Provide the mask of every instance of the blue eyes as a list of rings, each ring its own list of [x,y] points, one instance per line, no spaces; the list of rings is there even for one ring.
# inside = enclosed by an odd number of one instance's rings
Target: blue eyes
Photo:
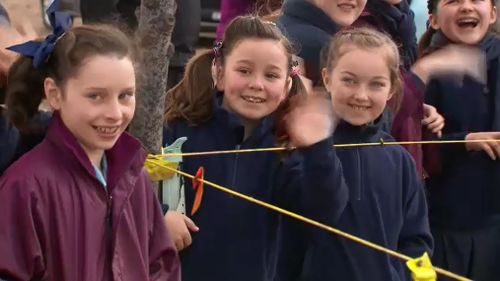
[[[349,86],[353,86],[359,84],[357,83],[359,82],[352,78],[345,77],[340,80],[346,85]],[[375,81],[369,83],[369,87],[373,89],[378,89],[382,88],[386,86],[386,84],[382,82]]]
[[[353,79],[349,78],[343,78],[342,80],[345,84],[349,85],[353,85],[357,82]]]

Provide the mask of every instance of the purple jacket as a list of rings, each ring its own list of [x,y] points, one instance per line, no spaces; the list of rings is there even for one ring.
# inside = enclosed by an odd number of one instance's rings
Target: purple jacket
[[[146,154],[137,140],[125,133],[119,139],[113,148],[105,153],[108,162],[107,191],[95,176],[95,171],[84,151],[56,113],[43,142],[11,166],[0,180],[0,275],[0,279],[15,280],[68,280],[81,281],[116,280],[125,281],[148,280],[180,281],[180,268],[178,256],[165,227],[162,213],[148,176],[143,167]]]
[[[422,130],[426,130],[422,125],[422,121],[424,117],[423,109],[425,85],[417,76],[410,71],[405,72],[402,76],[404,84],[403,96],[398,113],[395,115],[392,127],[392,136],[398,141],[422,141]],[[423,160],[423,154],[421,145],[404,145],[415,161],[419,175],[424,175]]]
[[[221,20],[217,28],[216,32],[217,40],[222,40],[224,33],[226,28],[232,20],[238,16],[247,14],[247,13],[251,12],[255,4],[256,0],[221,0]]]

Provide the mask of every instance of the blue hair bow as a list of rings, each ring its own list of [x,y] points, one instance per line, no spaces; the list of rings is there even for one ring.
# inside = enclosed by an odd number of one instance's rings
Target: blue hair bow
[[[37,68],[41,67],[46,61],[52,53],[57,42],[65,33],[65,32],[71,28],[72,24],[72,16],[68,13],[59,11],[59,0],[54,0],[51,5],[47,8],[46,13],[48,16],[52,29],[52,34],[48,35],[45,40],[41,42],[31,41],[22,44],[11,46],[6,49],[16,52],[33,59],[33,66]]]

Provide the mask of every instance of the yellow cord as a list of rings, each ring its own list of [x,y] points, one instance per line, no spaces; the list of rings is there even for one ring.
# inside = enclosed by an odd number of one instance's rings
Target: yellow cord
[[[382,146],[405,145],[419,145],[442,144],[464,144],[468,143],[491,142],[500,142],[500,140],[460,140],[438,141],[422,141],[386,142],[382,140],[379,142],[363,143],[341,144],[336,144],[332,147],[339,148],[369,147],[376,146]],[[228,154],[245,153],[268,152],[277,152],[296,149],[295,148],[275,147],[270,148],[247,149],[233,150],[210,151],[202,152],[180,153],[169,153],[162,155],[165,157],[183,157],[198,156],[217,155]]]
[[[345,232],[324,224],[289,211],[276,206],[254,198],[240,193],[222,186],[203,179],[197,179],[205,184],[223,192],[272,210],[296,219],[308,224],[325,230],[351,240],[362,245],[387,254],[405,261],[413,260],[412,258],[392,250],[383,247]],[[436,272],[453,279],[461,281],[473,281],[466,278],[440,268],[434,267]],[[183,176],[191,179],[195,179],[195,176],[170,167],[159,162],[155,162],[156,165],[160,165],[164,168]],[[152,158],[156,158],[158,156],[151,156]]]

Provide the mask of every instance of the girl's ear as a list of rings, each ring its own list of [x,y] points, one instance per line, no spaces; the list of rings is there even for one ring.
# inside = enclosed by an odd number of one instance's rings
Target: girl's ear
[[[51,107],[55,110],[60,110],[62,102],[62,90],[60,89],[52,78],[46,78],[44,81],[44,90],[47,101]]]
[[[328,88],[330,83],[331,78],[327,68],[323,68],[321,72],[324,86],[326,87],[324,88]]]
[[[431,27],[436,30],[438,30],[440,27],[438,23],[437,18],[435,15],[431,14],[429,16],[429,21],[430,27]]]
[[[387,98],[387,102],[388,101],[395,95],[396,91],[395,89],[391,89],[391,90]]]
[[[224,83],[222,67],[220,62],[219,59],[215,59],[212,65],[211,73],[212,71],[212,78],[215,88],[219,91],[224,91]]]
[[[490,20],[490,24],[494,24],[497,20],[498,15],[497,12],[497,7],[495,6],[493,6],[491,11],[490,18],[491,16]]]

